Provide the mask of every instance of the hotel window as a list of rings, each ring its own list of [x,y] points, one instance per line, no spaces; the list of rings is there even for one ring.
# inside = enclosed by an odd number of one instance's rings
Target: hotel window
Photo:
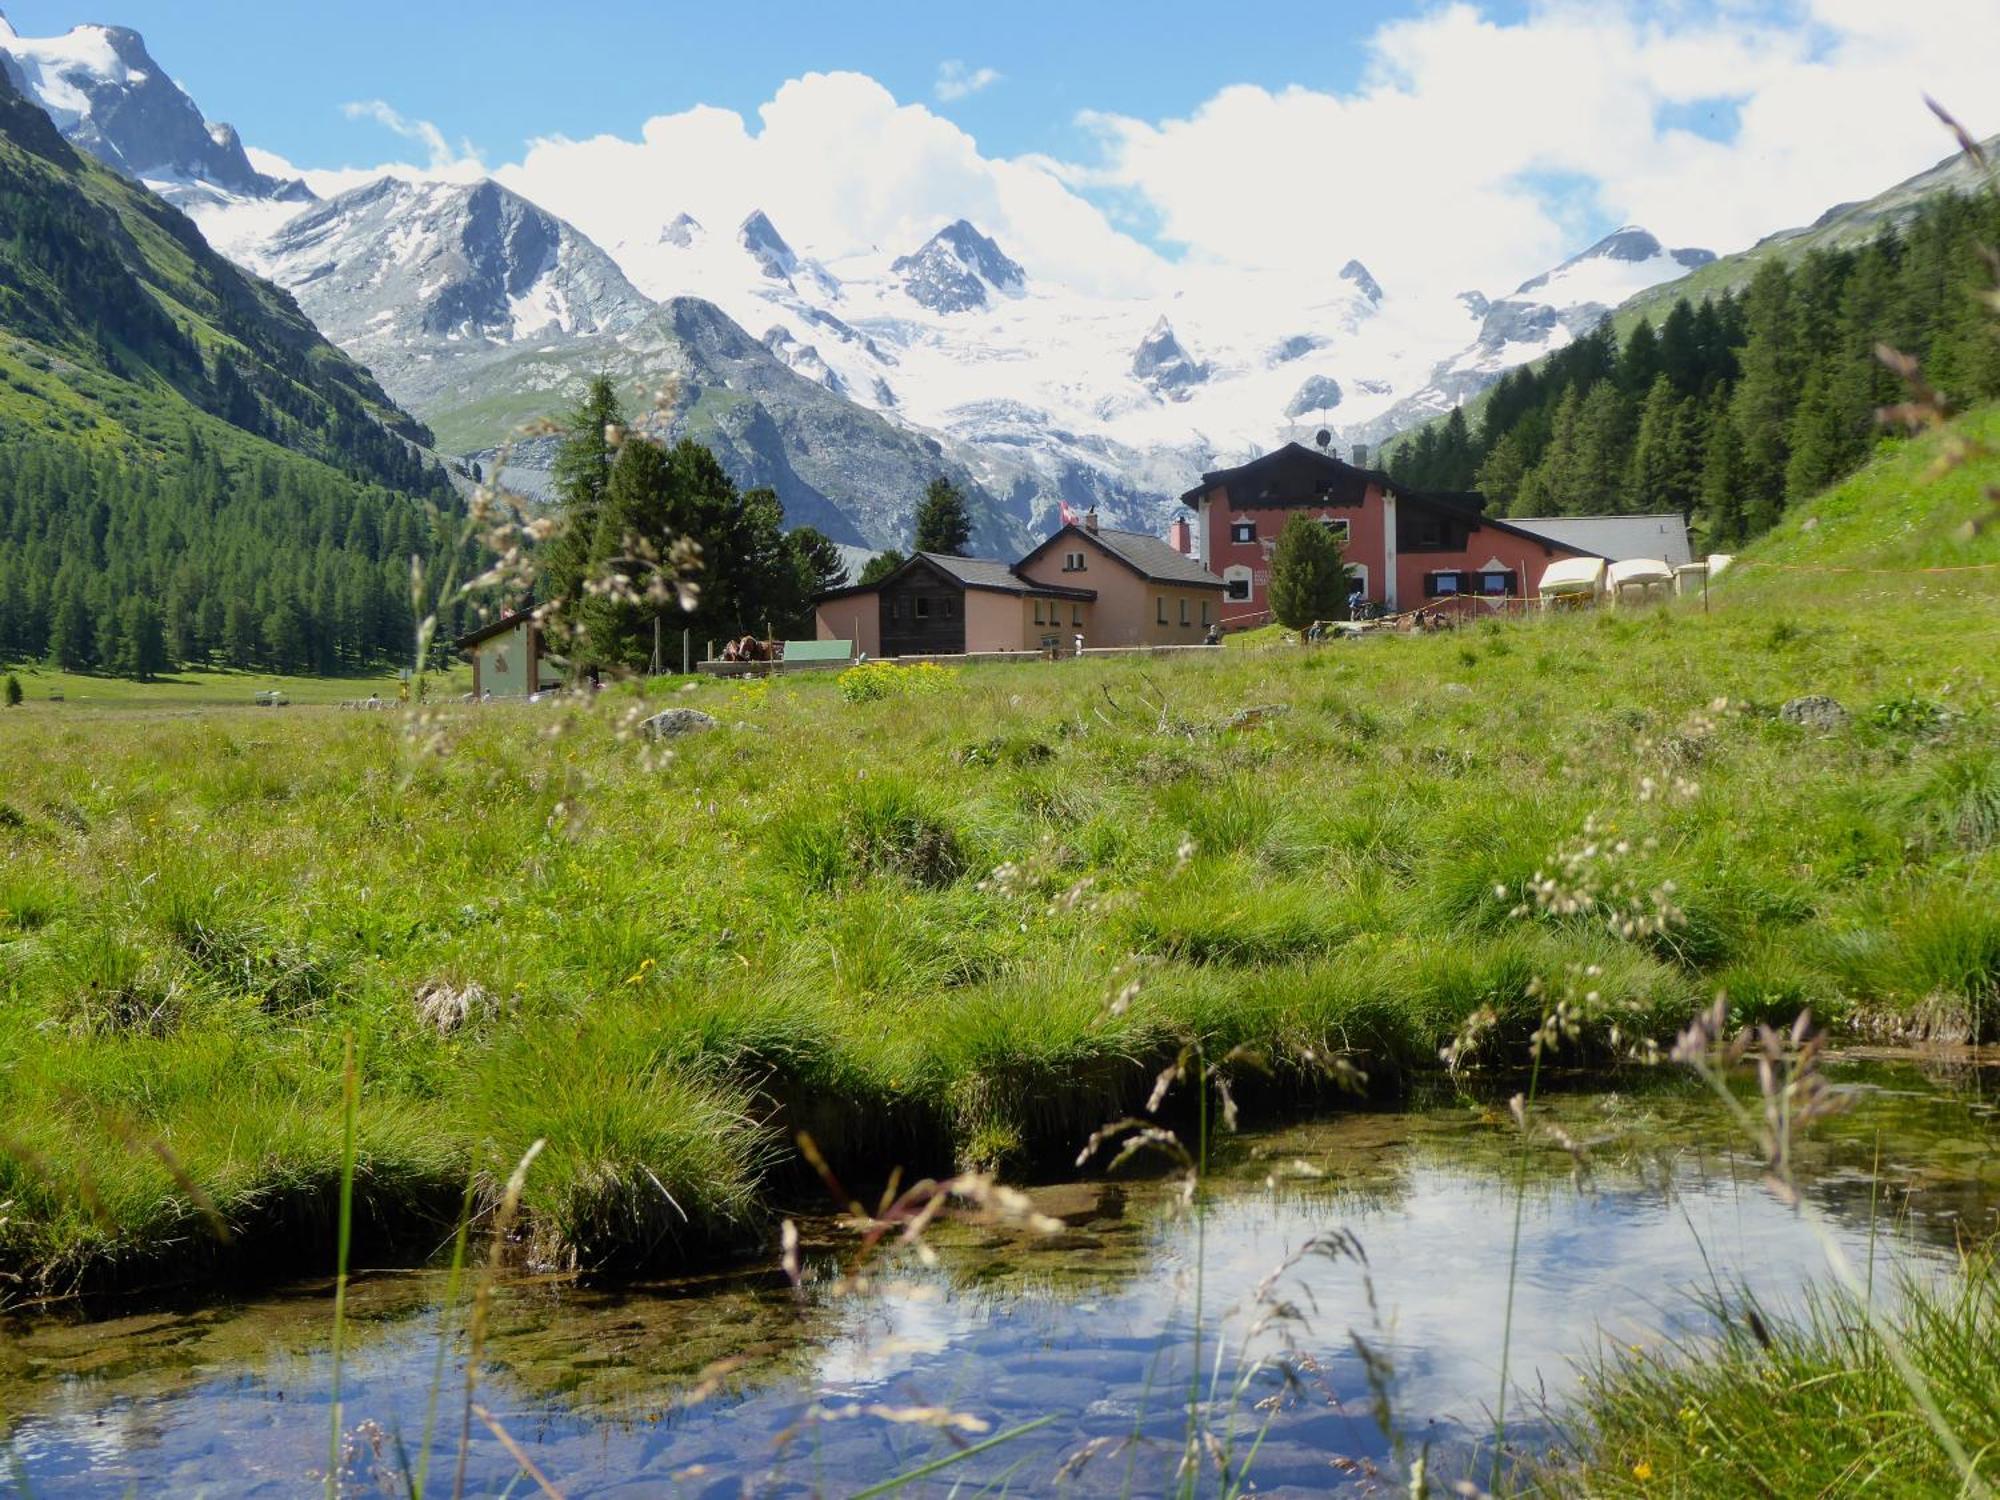
[[[919,596],[913,602],[913,614],[916,619],[926,619],[929,615],[929,599]]]
[[[1079,551],[1064,554],[1063,571],[1085,571],[1087,567],[1087,558],[1084,552]]]
[[[1458,571],[1445,570],[1428,573],[1426,581],[1426,597],[1447,597],[1467,592],[1466,583],[1467,575]]]
[[[1415,517],[1411,523],[1412,547],[1423,549],[1441,549],[1447,545],[1445,525],[1441,519],[1433,517]]]
[[[1156,596],[1156,622],[1164,627],[1168,622],[1167,604],[1165,596]]]
[[[1515,592],[1516,578],[1512,570],[1485,570],[1478,574],[1478,592],[1483,595],[1494,596],[1508,596]]]
[[[1226,568],[1223,574],[1226,597],[1231,602],[1248,602],[1252,595],[1252,572],[1250,568],[1240,565],[1234,565]]]
[[[1211,602],[1204,599],[1201,608],[1201,624],[1205,628],[1211,625]]]
[[[1073,604],[1072,609],[1072,625],[1080,628],[1083,624],[1083,612],[1081,604]]]
[[[1044,607],[1042,600],[1038,599],[1034,601],[1034,623],[1038,625],[1045,624]]]
[[[1248,543],[1256,541],[1256,523],[1252,521],[1237,521],[1230,524],[1230,538],[1233,543]]]
[[[1344,544],[1350,540],[1350,521],[1345,518],[1336,518],[1322,517],[1319,522],[1338,540]]]
[[[1184,595],[1179,602],[1179,622],[1182,627],[1186,627],[1191,623],[1190,602]]]

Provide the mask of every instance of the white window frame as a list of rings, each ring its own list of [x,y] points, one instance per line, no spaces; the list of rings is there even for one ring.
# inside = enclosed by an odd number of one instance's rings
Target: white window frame
[[[1257,538],[1256,522],[1252,520],[1230,522],[1230,539],[1233,544],[1247,544],[1255,542]]]
[[[1319,522],[1344,544],[1351,542],[1351,521],[1344,517],[1323,517],[1318,518]]]
[[[1249,603],[1254,595],[1254,572],[1248,565],[1234,564],[1225,568],[1222,575],[1225,585],[1225,598],[1228,603]],[[1243,591],[1239,594],[1234,591],[1239,584]]]

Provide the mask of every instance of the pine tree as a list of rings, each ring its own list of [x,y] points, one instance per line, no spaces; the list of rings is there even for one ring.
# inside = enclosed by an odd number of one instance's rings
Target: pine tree
[[[1719,394],[1708,410],[1707,424],[1709,437],[1697,498],[1697,514],[1709,548],[1731,547],[1745,539],[1745,508],[1742,487],[1741,441],[1733,419]]]
[[[1747,339],[1740,357],[1742,373],[1732,397],[1732,414],[1741,444],[1741,481],[1746,491],[1746,515],[1760,506],[1775,507],[1784,490],[1790,420],[1797,400],[1802,374],[1794,324],[1790,272],[1774,258],[1758,268],[1746,298]]]
[[[112,665],[119,674],[143,682],[151,681],[169,666],[162,612],[150,599],[135,595],[127,600],[120,613],[121,632],[118,658]]]
[[[1809,498],[1853,465],[1857,445],[1825,366],[1812,366],[1788,429],[1784,492],[1788,502]]]
[[[1272,555],[1268,599],[1274,619],[1291,629],[1302,629],[1317,620],[1327,620],[1346,615],[1350,589],[1341,544],[1328,526],[1302,512],[1293,512],[1280,534]]]
[[[562,422],[566,434],[551,464],[551,481],[560,509],[559,530],[542,551],[539,588],[545,602],[582,600],[589,556],[596,542],[601,509],[607,493],[626,419],[612,379],[604,373],[590,379],[583,398]]]
[[[964,556],[971,539],[971,517],[962,492],[945,476],[939,475],[931,481],[915,515],[914,550],[956,556]]]
[[[1644,398],[1664,368],[1660,342],[1649,320],[1642,317],[1625,341],[1620,353],[1616,378],[1619,389],[1629,398],[1636,401]]]
[[[871,586],[881,581],[902,566],[908,559],[902,551],[892,548],[877,554],[869,559],[864,565],[858,579],[860,585]]]
[[[807,597],[847,586],[849,573],[838,547],[820,531],[810,526],[801,526],[788,533],[787,543],[799,573],[803,590]]]
[[[96,630],[93,615],[80,578],[72,577],[67,586],[62,588],[51,624],[50,652],[57,666],[71,672],[87,670],[95,662]]]
[[[1626,494],[1631,510],[1641,514],[1662,514],[1677,508],[1675,498],[1683,456],[1679,451],[1680,405],[1668,376],[1663,372],[1656,377],[1646,395],[1641,411],[1626,483]]]
[[[1530,466],[1527,460],[1524,434],[1517,430],[1508,433],[1489,451],[1476,476],[1477,489],[1487,495],[1496,515],[1529,513],[1514,509]]]

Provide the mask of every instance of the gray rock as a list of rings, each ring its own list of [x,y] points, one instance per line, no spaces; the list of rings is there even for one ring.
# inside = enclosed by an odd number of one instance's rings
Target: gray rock
[[[1357,259],[1350,259],[1338,273],[1341,279],[1354,283],[1358,291],[1371,302],[1379,304],[1383,297],[1382,288],[1365,266]]]
[[[1780,707],[1779,716],[1782,721],[1820,732],[1830,732],[1844,727],[1851,719],[1849,712],[1835,699],[1822,695],[1807,695],[1789,700]]]
[[[1305,380],[1286,407],[1286,416],[1295,418],[1317,411],[1333,409],[1341,403],[1343,395],[1339,382],[1328,375],[1312,375]]]
[[[1133,374],[1158,394],[1172,400],[1185,400],[1193,387],[1205,381],[1209,373],[1206,365],[1196,360],[1178,340],[1167,318],[1162,314],[1134,352],[1131,368]]]
[[[678,737],[691,733],[705,732],[719,727],[719,721],[711,715],[698,709],[678,707],[665,710],[645,720],[641,725],[642,732],[649,738],[657,739]]]

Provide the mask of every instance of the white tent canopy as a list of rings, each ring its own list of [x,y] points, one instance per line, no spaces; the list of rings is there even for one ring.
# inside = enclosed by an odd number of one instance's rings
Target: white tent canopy
[[[1573,557],[1556,560],[1546,568],[1540,580],[1539,592],[1543,598],[1584,595],[1595,596],[1604,591],[1606,566],[1604,559],[1596,557]]]

